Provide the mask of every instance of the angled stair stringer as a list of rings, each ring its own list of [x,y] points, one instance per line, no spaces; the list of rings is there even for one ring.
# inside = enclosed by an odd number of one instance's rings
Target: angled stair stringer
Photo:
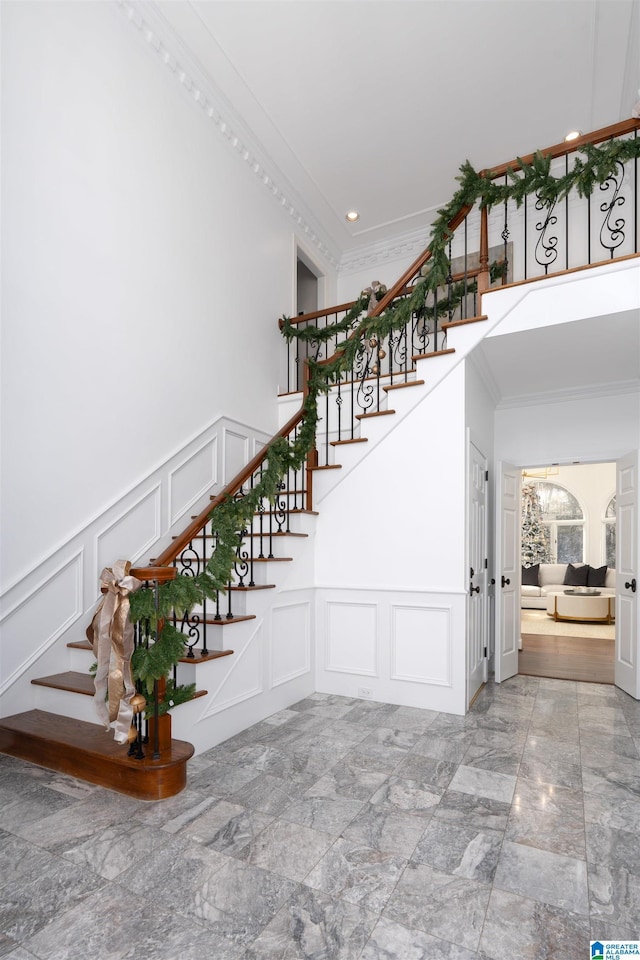
[[[197,689],[205,689],[207,694],[172,711],[173,736],[188,740],[199,754],[311,694],[315,689],[314,670],[314,554],[316,515],[300,513],[292,515],[296,533],[305,532],[307,536],[294,536],[277,550],[292,557],[292,563],[266,562],[265,581],[274,585],[273,589],[251,591],[247,596],[247,608],[255,617],[229,626],[220,627],[225,645],[233,647],[233,656],[195,665],[181,664],[181,682],[196,682]]]
[[[314,502],[322,511],[325,498],[346,479],[351,470],[368,457],[382,440],[398,428],[399,424],[428,397],[443,379],[449,375],[486,335],[492,325],[488,317],[482,316],[475,321],[462,324],[452,324],[448,332],[448,349],[435,354],[428,354],[415,358],[417,383],[410,381],[411,389],[398,388],[388,392],[388,405],[395,412],[393,416],[362,418],[360,422],[361,436],[367,438],[368,443],[340,446],[337,456],[342,467],[341,471],[330,471],[314,476]]]

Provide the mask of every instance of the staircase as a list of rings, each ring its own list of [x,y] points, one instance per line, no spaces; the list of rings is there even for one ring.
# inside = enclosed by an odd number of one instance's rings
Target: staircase
[[[413,309],[404,329],[389,328],[373,337],[356,324],[347,340],[368,340],[349,365],[335,366],[345,349],[312,340],[307,355],[337,371],[327,392],[312,399],[319,416],[315,447],[285,472],[271,494],[260,494],[250,519],[239,526],[227,588],[193,608],[187,617],[174,619],[174,625],[186,638],[185,651],[174,669],[176,683],[196,683],[196,697],[170,714],[177,740],[165,729],[155,758],[151,736],[136,756],[117,743],[93,719],[93,682],[88,672],[92,657],[88,643],[68,643],[71,670],[31,680],[36,694],[36,708],[0,720],[0,751],[142,799],[157,800],[172,796],[185,787],[188,758],[198,752],[299,699],[307,691],[284,673],[281,687],[264,694],[257,676],[255,698],[233,696],[233,678],[251,643],[259,644],[261,624],[274,615],[274,602],[283,583],[296,590],[313,587],[313,536],[318,512],[351,473],[407,418],[421,405],[498,321],[480,313],[480,293],[491,290],[489,225],[486,207],[481,211],[480,254],[474,269],[466,268],[466,220],[470,209],[458,210],[451,230],[465,223],[465,249],[456,259],[449,240],[449,272],[445,283]],[[183,578],[203,575],[221,540],[216,518],[228,502],[249,503],[269,471],[269,448],[257,455],[153,562],[149,570],[173,567]],[[366,319],[375,320],[393,306],[414,296],[430,258],[429,248],[404,274]],[[303,405],[274,437],[294,449],[305,429],[310,409]],[[296,406],[307,399],[308,379],[296,379],[284,402]],[[338,309],[347,314],[350,305],[295,319],[297,324],[319,323],[324,312],[339,321]],[[451,290],[461,282],[466,290],[455,306]],[[462,281],[451,265],[465,260]],[[509,231],[503,227],[505,265]],[[232,727],[224,727],[221,720],[233,713]],[[298,373],[300,353],[289,363]],[[220,691],[231,687],[231,693],[221,702]],[[502,271],[497,282],[504,286],[508,274]],[[297,582],[295,569],[306,571]],[[635,132],[637,124],[620,133]]]

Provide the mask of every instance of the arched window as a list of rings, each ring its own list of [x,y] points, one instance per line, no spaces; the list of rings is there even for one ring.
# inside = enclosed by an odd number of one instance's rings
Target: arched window
[[[583,511],[577,499],[566,489],[558,484],[547,481],[532,480],[527,484],[534,488],[539,510],[540,521],[545,531],[548,544],[546,562],[569,563],[584,563],[584,527],[585,523]],[[525,533],[523,529],[523,556],[525,543]]]
[[[609,502],[605,513],[604,524],[604,532],[605,562],[610,569],[616,568],[616,496],[614,495]]]

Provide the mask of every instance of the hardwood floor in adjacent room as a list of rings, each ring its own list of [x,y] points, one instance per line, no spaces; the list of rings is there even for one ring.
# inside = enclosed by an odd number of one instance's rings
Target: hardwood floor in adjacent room
[[[523,648],[519,653],[518,672],[523,675],[599,683],[614,684],[614,654],[615,640],[535,634],[522,634]]]

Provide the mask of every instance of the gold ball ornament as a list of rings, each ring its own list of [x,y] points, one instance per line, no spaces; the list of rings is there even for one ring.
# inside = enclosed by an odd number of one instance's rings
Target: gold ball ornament
[[[376,337],[374,336],[375,337],[371,337],[369,341],[369,345],[373,348],[377,346],[378,345],[378,341]]]
[[[373,374],[377,374],[378,372],[378,365],[376,362],[372,367],[372,372]]]
[[[138,734],[137,730],[135,726],[131,726],[127,735],[127,742],[132,743],[137,739]]]
[[[382,360],[383,359],[386,357],[386,352],[384,349],[380,349],[378,352],[378,358]]]
[[[140,713],[146,706],[147,701],[145,697],[139,693],[135,693],[132,697],[130,701],[130,705],[132,709],[134,714]]]

